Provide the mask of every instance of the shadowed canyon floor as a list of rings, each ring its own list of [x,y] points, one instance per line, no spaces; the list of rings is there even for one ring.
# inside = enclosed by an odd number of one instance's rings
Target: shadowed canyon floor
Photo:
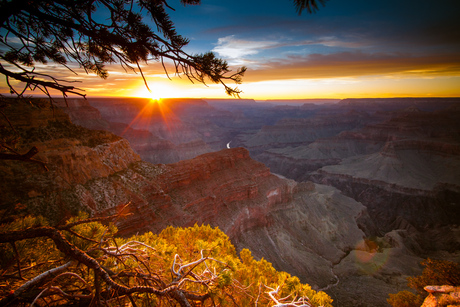
[[[298,276],[305,282],[332,295],[336,306],[386,306],[387,295],[407,288],[405,277],[420,273],[419,262],[426,256],[457,260],[460,248],[459,209],[460,183],[458,101],[442,101],[445,107],[431,101],[344,101],[338,104],[290,106],[261,106],[252,101],[233,105],[224,102],[193,100],[182,102],[176,100],[164,105],[170,109],[161,119],[154,109],[147,112],[142,102],[100,100],[90,103],[99,108],[100,112],[83,100],[71,100],[65,112],[24,104],[6,108],[5,112],[21,135],[19,150],[24,153],[32,146],[39,148],[38,158],[47,163],[50,172],[45,172],[40,164],[0,160],[0,177],[9,179],[0,181],[2,195],[1,208],[14,210],[16,204],[23,204],[29,212],[40,213],[58,222],[81,210],[100,215],[117,212],[127,203],[131,216],[119,221],[118,227],[123,235],[147,231],[157,232],[169,225],[184,226],[202,223],[220,227],[238,248],[249,248],[255,257],[268,259],[277,268]],[[72,124],[68,117],[75,123],[95,129],[109,130],[127,139],[99,130],[89,130]],[[153,116],[154,125],[148,126],[142,110]],[[223,149],[230,140],[232,146],[242,145],[247,148]],[[252,158],[265,162],[270,168]]]

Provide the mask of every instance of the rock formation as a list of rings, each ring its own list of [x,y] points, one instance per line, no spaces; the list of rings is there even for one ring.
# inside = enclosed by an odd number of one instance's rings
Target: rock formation
[[[289,143],[289,137],[285,144],[272,139],[272,143],[267,142],[262,149],[248,146],[254,158],[263,162],[274,172],[298,181],[311,180],[320,183],[335,186],[347,195],[362,203],[367,207],[374,224],[365,228],[367,235],[383,236],[391,230],[412,228],[418,230],[419,244],[431,250],[440,249],[458,250],[460,239],[445,227],[455,228],[460,216],[460,206],[458,202],[460,189],[460,150],[459,101],[454,99],[438,100],[395,99],[396,100],[345,100],[335,107],[346,110],[344,129],[347,123],[353,122],[358,123],[355,129],[343,131],[332,137],[318,138],[312,142],[306,138],[302,144]],[[290,123],[294,126],[298,126],[293,132],[286,128],[281,130],[277,128],[280,123],[271,127],[271,131],[283,131],[287,134],[295,135],[312,133],[321,134],[321,124],[313,130],[307,127],[302,131],[297,124],[299,119],[286,120],[281,123]],[[434,245],[432,241],[438,231],[450,233]],[[321,122],[322,115],[318,116],[303,120],[304,123]],[[330,121],[341,122],[336,112],[331,112]],[[364,111],[369,112],[367,120],[352,120],[361,118]],[[360,113],[349,110],[350,106],[363,108]],[[433,110],[437,102],[439,110]],[[263,135],[263,128],[257,135]],[[419,214],[421,210],[426,214]]]
[[[0,181],[1,198],[0,209],[14,213],[24,207],[30,212],[45,215],[54,222],[59,222],[82,210],[94,215],[105,215],[125,210],[133,214],[117,222],[122,236],[145,231],[159,231],[168,225],[183,226],[204,223],[221,228],[239,249],[248,247],[257,258],[265,258],[277,268],[298,276],[304,281],[331,294],[340,306],[386,306],[386,295],[405,289],[406,276],[418,274],[421,269],[418,264],[424,256],[436,254],[454,258],[459,249],[458,204],[458,129],[456,107],[437,113],[407,109],[403,112],[388,109],[368,119],[359,112],[350,112],[350,119],[328,118],[317,108],[308,110],[309,117],[317,115],[322,119],[305,119],[292,121],[295,130],[299,123],[311,130],[293,133],[300,137],[334,135],[291,148],[292,155],[302,156],[302,145],[318,156],[317,169],[312,168],[309,177],[317,182],[297,182],[272,173],[264,164],[251,159],[249,151],[243,148],[226,149],[171,164],[152,164],[142,160],[125,139],[101,130],[90,130],[71,124],[69,117],[83,125],[110,129],[131,139],[138,153],[181,159],[178,151],[175,157],[167,156],[183,145],[182,152],[192,151],[210,140],[210,144],[217,144],[216,137],[231,137],[246,126],[248,113],[229,114],[227,110],[214,110],[206,103],[198,102],[186,112],[183,106],[174,106],[181,117],[177,121],[179,127],[194,127],[177,145],[159,135],[121,121],[121,113],[140,109],[124,103],[111,110],[107,104],[105,113],[112,113],[115,122],[109,122],[91,107],[80,102],[69,102],[68,116],[58,109],[53,111],[42,105],[21,104],[3,109],[22,138],[16,149],[22,153],[35,145],[40,151],[37,157],[48,164],[49,173],[37,164],[15,161],[0,161],[0,177],[9,179]],[[297,142],[293,136],[292,141],[279,141],[276,150],[263,143],[263,152],[281,152],[283,146]],[[215,118],[207,122],[200,120],[200,113],[228,119],[219,126]],[[229,140],[248,140],[258,133],[245,131],[244,136]],[[190,146],[182,142],[196,134],[201,137]],[[287,134],[290,120],[277,121]],[[333,141],[342,140],[342,146],[334,147]],[[421,170],[420,165],[436,165]],[[339,129],[350,129],[356,129],[339,133]],[[329,159],[331,164],[322,164]]]
[[[318,139],[332,137],[345,130],[349,130],[362,126],[370,120],[366,113],[356,112],[350,112],[344,115],[342,114],[333,115],[329,114],[319,114],[310,118],[288,118],[280,120],[273,126],[264,126],[254,135],[248,138],[241,140],[241,145],[249,149],[256,154],[270,148],[277,148],[294,147],[311,143]]]
[[[427,286],[424,288],[429,294],[424,301],[421,307],[435,307],[446,306],[446,305],[454,307],[455,306],[460,306],[460,287],[446,286]]]
[[[460,113],[456,107],[444,111],[434,112],[421,112],[410,115],[406,113],[373,127],[370,131],[377,131],[387,139],[384,146],[375,153],[344,158],[339,164],[322,167],[309,178],[319,182],[335,186],[342,190],[345,194],[363,203],[368,209],[370,215],[376,223],[381,235],[394,229],[400,229],[410,225],[421,231],[456,224],[460,217],[460,176],[460,128],[458,121]],[[456,240],[444,242],[453,250],[460,248],[460,237]]]
[[[383,306],[386,293],[395,291],[394,285],[403,283],[404,275],[417,271],[420,258],[414,257],[401,258],[398,247],[383,244],[378,251],[361,230],[369,218],[365,207],[334,188],[310,182],[300,183],[272,174],[266,166],[250,158],[248,150],[241,148],[228,149],[202,155],[194,159],[166,165],[143,162],[125,140],[107,132],[90,130],[71,124],[66,115],[59,110],[50,110],[25,104],[4,110],[23,138],[18,150],[34,145],[41,151],[37,157],[48,164],[49,173],[36,164],[14,161],[0,161],[0,176],[10,179],[1,181],[2,198],[0,208],[14,213],[24,206],[27,211],[46,216],[53,222],[60,222],[82,209],[95,216],[113,213],[123,209],[133,214],[116,222],[122,236],[145,231],[159,231],[168,225],[185,226],[201,223],[217,226],[227,233],[238,249],[249,248],[255,257],[268,259],[277,268],[298,276],[318,289],[342,289],[349,284],[341,282],[364,275],[356,267],[353,255],[379,255],[364,265],[384,267],[381,274],[374,271],[365,274],[369,286],[362,284],[359,289],[371,289],[374,284],[384,285],[383,290],[373,289],[372,303],[376,306]],[[397,270],[397,265],[380,264],[383,256],[388,264],[403,262],[405,267],[404,274]],[[391,283],[379,280],[386,274],[392,276]],[[338,292],[337,298],[351,297]]]
[[[350,130],[344,130],[331,137],[321,137],[321,125],[309,134],[317,133],[318,138],[312,141],[306,137],[302,143],[290,142],[288,136],[284,144],[276,139],[266,137],[267,142],[263,145],[251,143],[252,137],[243,134],[240,138],[242,144],[247,144],[254,158],[266,164],[274,172],[299,181],[311,180],[315,182],[336,187],[345,194],[366,206],[371,221],[361,221],[360,226],[368,238],[373,237],[384,244],[392,254],[401,260],[400,264],[388,261],[384,253],[363,257],[373,259],[370,264],[356,266],[356,271],[350,270],[351,264],[362,257],[362,252],[353,251],[333,268],[342,281],[329,290],[333,297],[340,298],[339,305],[368,306],[361,302],[362,297],[388,288],[388,284],[397,284],[398,276],[385,270],[398,267],[401,274],[409,274],[401,263],[430,255],[434,257],[446,257],[455,261],[459,261],[460,237],[458,222],[460,218],[460,159],[459,99],[379,99],[375,100],[344,100],[335,107],[336,111],[322,110],[313,117],[302,121],[312,123],[318,120],[324,111],[332,118],[342,112],[350,117],[357,115],[352,109],[357,109],[368,114],[368,118]],[[299,125],[293,133],[286,129],[277,129],[280,123],[270,127],[271,136],[282,132],[286,135],[306,135],[311,128],[305,127],[303,132]],[[379,267],[377,257],[386,265],[378,271],[379,277],[371,281],[367,275],[358,272],[368,272],[372,266]],[[255,133],[260,141],[269,129]],[[295,126],[299,119],[285,120],[281,123],[289,123]],[[351,294],[344,284],[355,285]]]
[[[87,128],[95,130],[105,130],[113,133],[128,140],[131,146],[140,156],[142,160],[154,163],[173,163],[178,161],[192,158],[212,150],[200,137],[187,142],[176,145],[171,141],[158,135],[146,129],[134,129],[137,125],[130,122],[138,116],[138,108],[130,106],[129,103],[122,100],[120,104],[125,108],[116,112],[112,110],[110,112],[103,108],[106,104],[96,99],[102,107],[100,108],[113,116],[103,118],[99,110],[89,104],[89,100],[79,99],[55,99],[64,112],[68,114],[72,122]],[[135,102],[140,102],[134,99]],[[115,122],[119,120],[122,122]]]

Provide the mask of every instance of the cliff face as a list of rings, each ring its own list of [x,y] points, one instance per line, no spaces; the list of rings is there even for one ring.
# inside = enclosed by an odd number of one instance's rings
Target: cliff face
[[[365,208],[333,188],[311,183],[298,183],[272,174],[264,165],[251,159],[247,150],[240,148],[230,149],[202,155],[194,159],[167,165],[155,165],[140,160],[125,140],[106,132],[88,130],[71,124],[65,114],[58,110],[53,111],[24,104],[7,109],[7,115],[24,138],[18,149],[21,153],[33,145],[40,149],[38,158],[47,163],[49,173],[37,164],[14,161],[0,161],[1,177],[9,179],[1,181],[2,198],[0,208],[14,212],[25,206],[29,212],[45,215],[55,223],[65,219],[81,210],[86,211],[95,216],[115,213],[124,210],[133,214],[116,222],[121,234],[126,235],[146,231],[157,232],[168,226],[189,226],[196,223],[217,226],[227,233],[239,249],[248,247],[258,259],[263,257],[273,263],[278,269],[288,271],[319,289],[337,281],[332,267],[363,241],[364,233],[359,229],[357,219],[367,216]]]
[[[323,138],[331,137],[345,130],[350,130],[362,126],[370,120],[370,117],[363,113],[357,112],[350,112],[346,114],[331,114],[323,115],[319,112],[316,116],[309,118],[296,118],[282,119],[272,126],[264,126],[254,135],[241,140],[241,144],[256,154],[264,150],[271,148],[283,148],[288,146],[293,147],[311,143],[318,139]]]
[[[370,111],[381,103],[381,111],[374,110],[374,120],[385,119],[379,123],[373,123],[351,131],[344,131],[333,137],[320,139],[299,146],[271,148],[256,156],[257,159],[267,164],[273,172],[281,174],[298,181],[307,180],[334,186],[366,206],[376,228],[368,227],[367,234],[381,236],[394,229],[402,229],[408,225],[423,232],[448,225],[455,225],[460,216],[460,178],[460,128],[458,120],[460,116],[458,105],[454,104],[447,109],[434,111],[421,111],[416,105],[428,109],[429,105],[423,100],[415,105],[398,110],[397,105],[378,100],[373,106],[372,101],[343,101],[344,106],[369,103]],[[460,239],[453,241],[449,239],[444,243],[444,247],[452,250],[460,248]],[[420,235],[418,243],[429,247],[428,236]]]
[[[424,231],[446,225],[456,224],[460,217],[460,176],[460,127],[457,120],[460,114],[456,107],[444,111],[432,112],[406,112],[383,123],[369,128],[363,134],[368,139],[374,136],[386,139],[383,147],[375,153],[345,158],[339,164],[322,167],[310,177],[317,182],[332,185],[342,190],[343,192],[366,205],[371,216],[378,224],[381,234],[399,228],[402,220],[419,230]],[[451,241],[445,245],[452,249],[459,248],[460,240],[453,245]]]
[[[324,166],[339,164],[344,159],[377,153],[390,154],[391,148],[418,150],[422,152],[445,152],[449,155],[458,155],[459,133],[460,129],[458,125],[458,101],[447,100],[445,107],[449,106],[448,102],[452,103],[451,107],[447,109],[427,112],[417,109],[414,105],[409,107],[402,105],[397,111],[398,103],[376,100],[343,101],[333,110],[328,110],[331,118],[339,118],[336,122],[340,123],[340,117],[346,118],[343,125],[337,125],[340,131],[332,136],[322,136],[322,127],[304,128],[308,130],[298,132],[299,126],[294,133],[306,133],[309,129],[318,136],[312,140],[305,140],[300,144],[267,143],[262,151],[248,147],[256,159],[266,164],[275,172],[298,181],[310,180],[311,172]],[[422,99],[416,106],[432,109],[438,100],[432,100],[430,105]],[[362,112],[356,112],[347,109],[352,106],[359,107],[366,112],[368,116],[363,116]],[[355,117],[353,129],[345,124],[350,122]],[[348,112],[343,114],[335,115],[337,111]],[[316,122],[320,120],[312,118],[309,122]],[[442,106],[442,98],[437,105]],[[367,118],[358,120],[363,117]]]
[[[21,202],[34,211],[56,218],[50,211],[59,210],[65,201],[67,207],[88,211],[93,215],[113,214],[123,209],[125,204],[130,203],[124,210],[133,214],[118,221],[117,225],[122,236],[147,231],[158,232],[168,226],[191,226],[196,223],[217,226],[230,236],[238,249],[249,248],[258,259],[263,257],[274,264],[277,268],[294,274],[318,288],[327,286],[334,277],[331,267],[363,240],[364,234],[358,227],[357,218],[365,214],[365,207],[342,195],[336,189],[311,183],[298,184],[271,174],[264,165],[251,159],[247,150],[237,148],[203,155],[191,160],[168,165],[154,165],[140,161],[132,163],[124,170],[83,183],[74,183],[70,188],[49,192],[46,196],[32,194]]]
[[[212,148],[195,134],[187,136],[184,132],[188,128],[182,126],[178,130],[177,122],[174,129],[170,125],[167,130],[161,126],[165,124],[162,118],[158,118],[149,119],[148,123],[156,123],[153,125],[147,124],[144,117],[139,123],[134,120],[139,117],[139,113],[142,109],[142,104],[145,100],[134,99],[125,101],[121,99],[116,100],[115,106],[111,106],[111,99],[107,103],[104,99],[93,101],[92,102],[100,107],[105,113],[104,119],[99,110],[92,106],[88,100],[80,99],[57,99],[58,106],[68,115],[73,123],[94,130],[104,130],[109,131],[129,141],[130,145],[140,156],[142,160],[154,163],[173,163],[181,160],[190,159],[204,153],[210,152]],[[176,144],[168,139],[172,138],[168,133],[170,127],[174,134],[180,135],[185,140],[193,139],[182,144],[179,139],[175,138],[180,144]],[[132,127],[140,127],[138,130]],[[151,128],[154,126],[158,127],[155,129]],[[146,110],[150,114],[153,112]]]
[[[0,188],[2,195],[0,206],[5,209],[17,203],[26,203],[35,198],[45,199],[58,191],[64,191],[79,184],[84,184],[96,178],[106,177],[127,168],[129,164],[140,160],[139,156],[133,151],[126,140],[104,131],[92,131],[72,124],[67,115],[58,109],[50,109],[46,102],[35,101],[34,104],[16,102],[14,105],[8,105],[3,111],[13,124],[15,132],[6,128],[1,130],[3,134],[19,136],[19,141],[16,145],[16,152],[24,153],[34,146],[38,148],[39,152],[34,158],[45,163],[50,171],[46,171],[41,165],[29,162],[0,160]],[[74,206],[62,199],[62,210],[57,207],[53,208],[39,207],[30,210],[46,215],[51,216],[56,220],[76,212],[78,205]]]
[[[57,222],[80,210],[96,215],[112,214],[124,210],[133,214],[117,222],[122,236],[145,231],[157,232],[168,226],[189,226],[196,223],[217,226],[227,233],[238,249],[248,247],[257,258],[263,257],[274,264],[276,268],[298,276],[318,289],[325,289],[344,305],[353,306],[358,302],[375,306],[385,306],[387,294],[399,291],[406,283],[405,276],[419,273],[419,256],[426,248],[443,248],[449,244],[455,248],[458,237],[454,228],[441,234],[439,228],[417,229],[427,218],[421,214],[419,224],[398,213],[397,207],[383,210],[382,202],[389,196],[367,186],[360,186],[347,195],[362,194],[361,203],[343,194],[336,188],[319,184],[345,176],[343,170],[338,177],[325,175],[328,168],[318,173],[318,183],[306,182],[300,183],[272,174],[265,165],[252,159],[246,149],[236,148],[200,155],[194,159],[166,165],[143,162],[125,140],[108,132],[88,130],[71,124],[64,113],[35,107],[26,104],[8,109],[8,115],[23,138],[17,149],[22,153],[34,145],[40,149],[39,158],[47,163],[50,171],[46,173],[40,165],[14,161],[0,161],[0,177],[9,179],[0,182],[2,194],[1,209],[17,210],[19,202],[31,211],[42,214]],[[382,159],[393,159],[400,150],[407,150],[407,145],[385,147]],[[441,158],[455,151],[455,147],[431,145],[427,147],[442,152]],[[410,213],[421,208],[430,214],[439,211],[409,203]],[[458,194],[445,193],[446,203],[455,203]],[[395,226],[385,228],[390,218],[386,219],[395,209],[397,213],[390,220]],[[454,177],[444,177],[451,186],[457,184]],[[419,240],[419,235],[425,235],[428,240]],[[370,233],[379,236],[369,240]],[[151,134],[143,132],[148,140]],[[378,200],[374,206],[370,205],[373,200]],[[444,223],[441,227],[454,227]],[[147,140],[144,146],[152,146]],[[342,182],[351,182],[349,177]],[[365,170],[372,169],[370,164]]]

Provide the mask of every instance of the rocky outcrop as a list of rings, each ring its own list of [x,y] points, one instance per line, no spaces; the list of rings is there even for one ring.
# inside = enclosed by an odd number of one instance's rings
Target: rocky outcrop
[[[28,138],[28,143],[20,144],[26,148],[33,144],[41,150],[39,158],[46,162],[50,171],[46,172],[37,165],[29,163],[0,161],[1,176],[12,180],[2,182],[2,209],[15,211],[20,207],[26,207],[28,211],[44,215],[56,223],[82,210],[94,216],[117,213],[122,210],[132,214],[116,222],[121,234],[126,235],[147,231],[158,232],[168,226],[190,226],[196,223],[217,226],[227,233],[238,248],[249,248],[256,258],[264,258],[273,263],[278,269],[290,272],[318,289],[337,284],[340,277],[334,273],[333,266],[338,263],[363,240],[364,234],[356,221],[367,217],[365,207],[340,193],[336,188],[310,183],[299,183],[271,174],[266,166],[250,158],[248,151],[240,147],[202,155],[194,159],[166,165],[145,163],[130,149],[126,141],[109,133],[89,130],[71,124],[65,114],[57,111],[58,120],[45,120],[53,115],[27,105],[17,114],[31,112],[36,125],[46,125],[38,130],[27,128],[26,122],[22,122],[20,130],[23,136]]]
[[[12,179],[2,182],[2,208],[15,208],[19,202],[32,213],[44,215],[56,223],[82,210],[96,216],[116,213],[123,209],[133,214],[117,222],[121,235],[127,235],[147,231],[158,232],[168,226],[190,226],[196,223],[217,226],[230,236],[239,249],[246,247],[251,249],[256,257],[269,259],[278,269],[287,271],[318,287],[326,286],[334,276],[330,268],[332,264],[339,261],[364,235],[356,223],[357,218],[365,214],[363,206],[340,194],[336,189],[311,183],[299,183],[271,174],[266,166],[251,159],[247,150],[242,148],[229,149],[202,155],[194,159],[166,165],[155,165],[140,160],[125,140],[106,132],[88,130],[71,124],[66,116],[57,109],[60,120],[45,122],[45,116],[52,117],[51,113],[42,114],[43,110],[38,109],[40,116],[35,116],[37,122],[47,125],[36,131],[23,126],[20,130],[24,137],[28,136],[28,143],[20,146],[37,146],[40,150],[39,158],[47,164],[50,171],[39,170],[40,166],[35,164],[1,161],[0,168],[3,177]],[[30,106],[25,105],[24,112],[35,112]],[[14,122],[14,116],[9,112],[10,117]]]
[[[17,203],[22,203],[34,198],[45,198],[57,191],[63,191],[80,184],[84,184],[96,178],[106,177],[127,168],[129,164],[140,160],[139,156],[133,151],[126,140],[105,131],[93,131],[72,124],[66,114],[60,110],[50,108],[48,102],[36,100],[33,104],[26,102],[14,102],[3,109],[4,114],[8,117],[15,130],[9,132],[20,136],[15,150],[20,153],[26,152],[35,145],[39,152],[34,158],[45,163],[48,168],[48,172],[39,164],[28,162],[0,160],[0,177],[4,179],[0,181],[0,189],[2,191],[1,208],[8,208]],[[71,213],[76,213],[77,208],[66,208],[66,202],[62,201],[63,209],[41,207],[39,212],[47,215],[51,214],[56,219],[62,218]],[[9,131],[1,131],[5,134]]]
[[[142,130],[134,129],[123,123],[110,123],[108,129],[110,131],[127,139],[134,150],[141,156],[142,160],[153,163],[174,163],[179,161],[193,158],[197,156],[211,151],[210,147],[202,140],[200,139],[177,145],[146,130]]]
[[[292,147],[271,148],[254,157],[267,164],[273,172],[297,180],[312,180],[319,183],[335,186],[347,195],[362,203],[366,206],[375,225],[366,227],[366,234],[382,236],[393,229],[404,229],[409,225],[426,235],[419,235],[418,244],[424,247],[431,246],[425,232],[445,231],[446,225],[455,225],[460,217],[460,183],[459,178],[460,169],[459,108],[455,104],[447,109],[427,112],[429,105],[426,101],[407,100],[415,105],[397,110],[396,104],[386,105],[384,101],[373,104],[366,100],[372,110],[381,103],[382,110],[376,118],[386,118],[383,122],[370,124],[362,128],[351,131],[345,131],[331,138],[317,139],[313,143]],[[442,244],[438,244],[437,248],[454,250],[460,247],[460,238],[456,240],[441,240]],[[448,231],[446,237],[451,237],[452,232]],[[446,104],[455,103],[449,99]],[[353,100],[350,105],[356,105]]]
[[[275,172],[298,181],[309,180],[312,172],[324,166],[339,164],[344,159],[377,153],[391,154],[391,148],[419,150],[427,153],[434,152],[458,155],[458,133],[460,129],[457,120],[458,112],[456,100],[447,100],[445,106],[453,105],[447,109],[432,112],[422,111],[413,106],[395,110],[396,104],[386,102],[382,103],[365,100],[368,105],[362,104],[361,108],[369,113],[367,122],[357,129],[343,131],[332,137],[318,138],[312,141],[306,141],[302,144],[276,144],[268,145],[264,151],[255,151],[250,147],[251,152],[256,159],[266,164]],[[417,105],[426,109],[432,109],[435,104],[436,100],[431,100],[429,104],[422,100]],[[338,110],[347,106],[355,106],[355,103],[345,103],[337,106]],[[359,116],[351,110],[345,117]],[[338,116],[331,111],[330,116]],[[377,111],[376,107],[380,107],[381,111]],[[401,103],[405,103],[404,99]]]
[[[98,130],[109,130],[109,125],[107,121],[103,119],[100,113],[96,108],[92,107],[86,99],[74,98],[72,99],[69,98],[65,99],[53,99],[54,103],[60,108],[67,114],[68,114],[72,123],[78,125],[91,129]]]
[[[424,301],[421,307],[431,307],[450,306],[454,307],[455,306],[460,306],[460,287],[446,286],[425,286],[424,288],[429,294]]]
[[[412,115],[405,114],[385,122],[378,130],[375,125],[370,131],[376,130],[387,139],[380,151],[370,154],[350,157],[342,160],[340,164],[325,166],[309,177],[314,181],[335,186],[342,190],[345,194],[361,202],[366,205],[371,216],[376,222],[383,233],[399,227],[398,218],[402,218],[413,226],[420,230],[456,223],[460,217],[460,179],[458,175],[460,171],[460,143],[458,138],[460,127],[455,119],[459,113],[455,108],[433,113],[417,112]],[[420,215],[420,210],[426,214]]]
[[[202,155],[192,160],[166,165],[154,165],[141,161],[133,163],[126,169],[106,177],[98,178],[82,184],[75,184],[71,188],[29,198],[21,203],[37,210],[46,206],[47,210],[56,210],[66,200],[67,206],[78,207],[95,215],[115,214],[130,203],[124,210],[133,214],[116,222],[122,235],[148,231],[158,232],[168,226],[190,226],[196,223],[217,226],[229,235],[237,248],[249,248],[255,257],[267,259],[279,269],[287,271],[318,288],[325,287],[335,278],[331,270],[332,264],[337,262],[363,238],[364,234],[359,228],[356,220],[365,213],[364,207],[333,188],[309,183],[300,184],[274,175],[262,164],[250,159],[247,149],[238,148]]]

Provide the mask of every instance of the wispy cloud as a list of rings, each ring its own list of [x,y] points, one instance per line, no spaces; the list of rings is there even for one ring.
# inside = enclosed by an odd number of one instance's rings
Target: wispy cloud
[[[233,35],[229,36],[223,37],[218,39],[217,45],[212,51],[216,52],[221,56],[227,58],[234,59],[241,58],[245,56],[257,54],[261,49],[272,48],[279,43],[275,41],[254,41],[248,40],[238,39]]]
[[[234,34],[229,36],[223,37],[218,39],[216,46],[212,51],[217,52],[220,56],[233,59],[258,54],[260,51],[270,49],[285,47],[293,47],[313,45],[321,45],[329,47],[360,48],[365,47],[365,44],[358,42],[342,40],[334,36],[328,36],[322,37],[312,40],[295,40],[286,38],[277,40],[245,40],[236,38]]]
[[[255,69],[265,65],[267,61],[283,61],[290,54],[296,54],[295,49],[300,47],[311,46],[323,46],[333,48],[350,49],[363,48],[367,47],[362,43],[343,40],[333,36],[327,36],[314,39],[307,39],[297,40],[287,37],[276,39],[255,40],[238,38],[234,35],[230,35],[218,39],[216,45],[211,51],[216,52],[220,57],[227,59],[231,65],[245,65]],[[305,50],[300,50],[300,53],[305,54]]]

